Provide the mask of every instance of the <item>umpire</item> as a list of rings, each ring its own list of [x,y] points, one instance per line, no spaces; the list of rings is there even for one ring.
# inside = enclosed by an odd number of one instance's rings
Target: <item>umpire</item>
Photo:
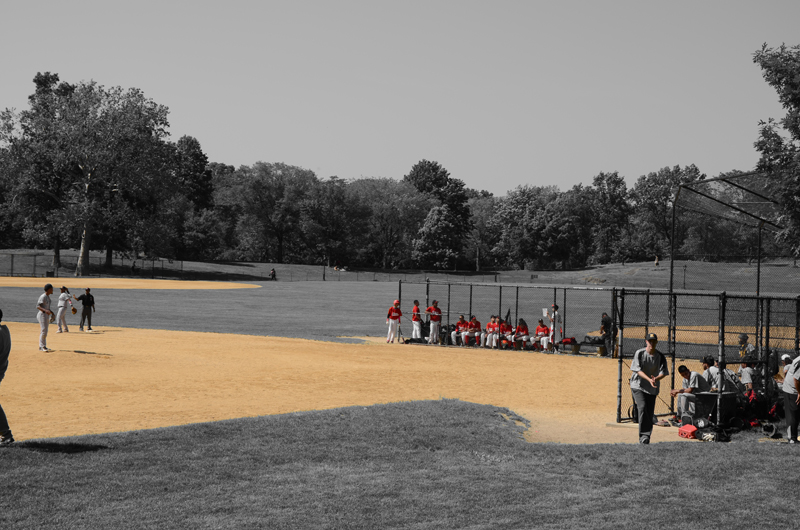
[[[659,392],[659,381],[669,375],[666,358],[656,347],[658,342],[656,334],[650,332],[646,338],[646,347],[636,351],[631,367],[632,374],[630,384],[634,401],[638,411],[639,431],[639,443],[649,445],[653,427],[653,418],[656,400]]]
[[[85,288],[85,294],[78,297],[72,297],[76,300],[82,302],[82,311],[79,329],[84,332],[84,322],[88,320],[88,326],[87,331],[93,331],[91,322],[92,318],[92,312],[95,311],[95,304],[93,295],[90,294],[90,288]]]

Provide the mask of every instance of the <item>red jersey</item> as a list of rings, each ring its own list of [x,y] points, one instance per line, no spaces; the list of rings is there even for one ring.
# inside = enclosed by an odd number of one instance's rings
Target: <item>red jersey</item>
[[[420,314],[420,309],[418,305],[415,305],[412,309],[412,321],[421,321]]]
[[[463,321],[457,321],[456,324],[456,330],[460,332],[467,331],[469,326],[469,323],[465,320]]]
[[[501,323],[499,327],[500,333],[510,333],[514,330],[513,329],[510,324],[509,324],[505,322]]]
[[[486,329],[488,333],[493,333],[497,331],[499,327],[499,324],[495,322],[491,322],[486,324]]]
[[[527,326],[517,326],[515,333],[517,335],[528,335],[529,331]]]
[[[537,326],[536,330],[536,335],[539,336],[545,336],[549,335],[549,327],[545,326]]]
[[[468,326],[468,330],[472,332],[476,332],[481,330],[481,324],[479,321],[475,320],[474,321],[470,321]]]
[[[402,313],[400,309],[393,306],[389,309],[388,313],[387,318],[394,320],[399,320],[400,316],[402,316]]]
[[[442,312],[441,309],[436,307],[431,306],[426,309],[426,313],[430,313],[430,318],[431,322],[440,322],[441,320],[441,316]]]

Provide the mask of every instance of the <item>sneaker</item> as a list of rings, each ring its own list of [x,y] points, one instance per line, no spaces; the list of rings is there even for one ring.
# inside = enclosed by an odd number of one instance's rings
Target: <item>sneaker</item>
[[[81,327],[80,326],[79,331],[84,331],[84,329],[85,328]]]
[[[90,327],[89,326],[88,331],[92,331],[94,330]]]
[[[796,439],[789,439],[788,442],[790,444],[796,444],[798,443]]]
[[[639,441],[640,444],[649,444],[650,442],[650,437],[648,436],[642,436]]]
[[[56,333],[63,333],[61,332],[63,331],[60,330],[56,331]]]
[[[5,446],[7,446],[15,442],[13,435],[10,434],[6,435],[8,436],[0,437],[0,447]]]

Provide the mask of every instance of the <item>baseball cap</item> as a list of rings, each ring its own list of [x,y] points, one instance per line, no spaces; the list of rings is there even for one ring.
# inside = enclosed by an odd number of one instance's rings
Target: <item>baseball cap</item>
[[[401,302],[398,300],[396,300],[392,303],[394,304],[398,304]]]
[[[656,334],[654,333],[648,333],[646,337],[646,341],[658,341],[658,338]]]
[[[783,354],[781,357],[781,360],[784,361],[791,361],[792,359],[792,357],[791,356],[787,354]]]
[[[739,334],[738,337],[739,340],[747,340],[749,338],[747,334],[741,333],[743,334]]]

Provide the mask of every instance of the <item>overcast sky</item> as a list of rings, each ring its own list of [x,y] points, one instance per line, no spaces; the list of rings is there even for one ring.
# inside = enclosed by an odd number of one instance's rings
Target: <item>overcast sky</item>
[[[639,176],[666,166],[695,164],[710,177],[732,169],[751,170],[758,159],[754,147],[759,119],[784,116],[773,89],[766,85],[751,55],[763,45],[800,44],[800,1],[483,1],[205,1],[64,1],[2,2],[0,107],[26,108],[36,72],[53,71],[66,81],[94,80],[105,86],[138,87],[153,100],[170,108],[171,137],[196,136],[210,160],[239,166],[259,161],[288,163],[313,170],[320,176],[401,178],[420,159],[436,160],[470,187],[502,194],[519,185],[558,185],[563,191],[580,182],[588,186],[599,172],[619,171],[631,187]]]

